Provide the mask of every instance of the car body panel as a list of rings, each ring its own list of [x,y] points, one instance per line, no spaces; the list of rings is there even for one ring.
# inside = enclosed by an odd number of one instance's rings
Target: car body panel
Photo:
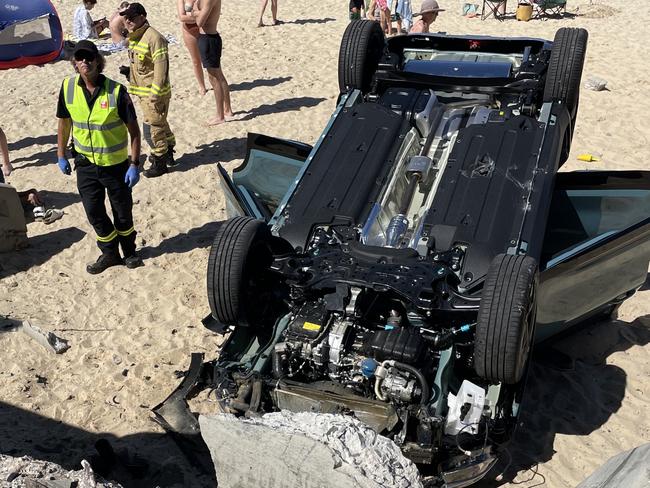
[[[559,173],[546,232],[544,254],[538,295],[537,340],[543,340],[623,300],[646,281],[650,254],[650,171],[595,171],[587,172]]]

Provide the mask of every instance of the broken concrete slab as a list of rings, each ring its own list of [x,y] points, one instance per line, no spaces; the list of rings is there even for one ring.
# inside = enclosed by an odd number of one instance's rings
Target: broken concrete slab
[[[580,484],[577,488],[608,488],[631,487],[646,487],[650,486],[650,443],[647,443],[625,452],[620,453],[611,458],[591,475]]]
[[[286,488],[298,486],[306,488],[371,488],[388,487],[393,488],[422,487],[420,476],[415,465],[403,456],[399,448],[390,440],[377,434],[356,419],[346,416],[305,412],[297,413],[284,411],[269,414],[257,419],[240,419],[228,414],[199,417],[201,434],[211,453],[220,487],[235,488],[254,486],[264,486],[270,488]]]
[[[68,350],[70,346],[67,340],[59,337],[51,332],[45,331],[39,327],[32,324],[27,320],[22,320],[20,331],[22,331],[46,349],[56,354],[61,354]]]
[[[104,480],[100,477],[95,475],[87,460],[81,460],[82,469],[77,471],[69,471],[54,463],[34,459],[28,456],[16,457],[0,454],[0,486],[6,486],[2,482],[7,481],[12,488],[123,488],[120,484]]]

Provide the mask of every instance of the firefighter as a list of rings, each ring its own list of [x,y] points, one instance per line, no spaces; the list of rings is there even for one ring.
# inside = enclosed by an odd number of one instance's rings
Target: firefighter
[[[74,162],[77,175],[77,185],[88,220],[94,229],[101,254],[95,262],[87,265],[87,273],[98,274],[112,266],[124,264],[129,268],[135,268],[144,264],[136,252],[136,236],[132,214],[132,189],[139,179],[138,161],[140,156],[141,136],[134,107],[125,87],[103,75],[104,60],[93,43],[84,39],[75,46],[72,63],[77,74],[64,80],[60,91],[57,112],[58,123],[57,144],[58,166],[65,175],[71,175],[71,167],[65,153],[66,146],[72,133]],[[108,217],[104,203],[107,192],[112,211],[113,221]],[[131,155],[129,159],[129,135]],[[120,246],[124,257],[120,257]]]
[[[143,174],[148,177],[156,177],[166,173],[169,167],[175,165],[173,154],[175,139],[167,120],[171,96],[171,88],[169,77],[168,43],[165,38],[148,24],[146,9],[139,3],[132,3],[119,14],[125,18],[125,25],[128,31],[130,68],[129,73],[129,93],[140,98],[143,115],[143,134],[152,151],[149,157],[151,165]]]

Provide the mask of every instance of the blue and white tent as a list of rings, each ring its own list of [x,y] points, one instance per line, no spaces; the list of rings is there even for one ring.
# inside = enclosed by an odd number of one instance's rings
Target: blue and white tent
[[[54,7],[49,0],[0,0],[0,69],[6,69],[26,66],[32,64],[42,64],[56,59],[60,54],[63,44],[63,32],[60,20]]]

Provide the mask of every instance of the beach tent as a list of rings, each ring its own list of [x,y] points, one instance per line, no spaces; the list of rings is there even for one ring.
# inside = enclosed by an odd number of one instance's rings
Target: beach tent
[[[49,0],[0,0],[0,69],[6,69],[26,66],[32,64],[42,64],[56,59],[60,54],[63,44],[63,33],[61,23],[54,7]]]

